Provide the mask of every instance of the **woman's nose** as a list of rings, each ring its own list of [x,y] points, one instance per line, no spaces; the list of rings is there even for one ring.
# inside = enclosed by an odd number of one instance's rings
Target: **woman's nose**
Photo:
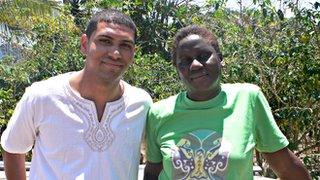
[[[202,63],[200,63],[197,59],[193,59],[193,61],[192,61],[190,66],[190,70],[195,70],[199,69],[203,67]]]

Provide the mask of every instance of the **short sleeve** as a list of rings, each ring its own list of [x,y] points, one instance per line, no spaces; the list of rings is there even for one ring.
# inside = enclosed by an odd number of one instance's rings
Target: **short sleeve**
[[[285,136],[284,135],[280,130],[275,121],[270,107],[265,97],[261,91],[259,90],[256,96],[254,104],[254,109],[255,133],[256,149],[261,152],[274,152],[279,150],[287,146],[289,143]]]
[[[147,157],[147,161],[155,163],[161,162],[162,160],[162,155],[161,153],[159,144],[157,140],[157,134],[156,136],[157,130],[156,126],[157,128],[158,119],[155,118],[155,116],[152,111],[152,106],[149,112],[147,117],[146,134],[146,139]]]
[[[7,125],[6,130],[2,133],[1,138],[1,145],[4,150],[11,153],[23,154],[31,150],[34,143],[35,135],[36,133],[34,123],[33,125],[34,109],[33,111],[34,106],[32,102],[32,99],[28,90],[28,88],[25,93],[17,104],[13,114]]]

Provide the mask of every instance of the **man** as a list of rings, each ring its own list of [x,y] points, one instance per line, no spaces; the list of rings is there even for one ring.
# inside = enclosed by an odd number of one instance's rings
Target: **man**
[[[33,154],[29,179],[137,179],[140,144],[147,111],[152,101],[147,92],[132,86],[121,80],[122,75],[133,62],[135,48],[136,26],[129,17],[116,10],[108,9],[95,14],[90,21],[85,33],[81,37],[81,51],[86,57],[85,66],[81,71],[62,74],[44,81],[38,82],[29,87],[18,104],[12,117],[1,138],[1,144],[4,150],[5,171],[8,179],[25,179],[25,153],[33,149]]]
[[[144,178],[148,180],[191,179],[211,179],[246,180],[253,179],[253,153],[255,148],[262,153],[269,164],[280,179],[290,180],[292,179],[307,180],[311,179],[306,169],[300,161],[287,147],[289,143],[278,127],[273,117],[268,103],[258,86],[246,83],[220,84],[223,57],[220,51],[217,38],[207,29],[194,25],[185,27],[179,30],[174,38],[172,52],[172,61],[182,82],[185,86],[186,90],[152,105],[148,115],[146,134],[147,140],[147,161]]]

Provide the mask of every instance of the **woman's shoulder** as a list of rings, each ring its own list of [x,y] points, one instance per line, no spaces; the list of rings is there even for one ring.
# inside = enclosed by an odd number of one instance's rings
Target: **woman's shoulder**
[[[257,93],[260,91],[260,87],[257,85],[249,83],[229,83],[227,84],[222,84],[222,90],[227,92],[242,93],[256,94]]]

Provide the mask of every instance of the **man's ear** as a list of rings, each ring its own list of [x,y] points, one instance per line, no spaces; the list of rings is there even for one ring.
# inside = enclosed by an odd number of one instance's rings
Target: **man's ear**
[[[87,54],[88,46],[88,42],[89,40],[86,34],[82,34],[80,41],[81,41],[80,44],[81,42],[81,46],[80,50],[83,55],[86,55]]]
[[[135,63],[135,57],[136,53],[135,55],[137,48],[138,47],[134,46],[133,53],[132,61],[131,61],[129,65],[131,66],[132,65]]]

